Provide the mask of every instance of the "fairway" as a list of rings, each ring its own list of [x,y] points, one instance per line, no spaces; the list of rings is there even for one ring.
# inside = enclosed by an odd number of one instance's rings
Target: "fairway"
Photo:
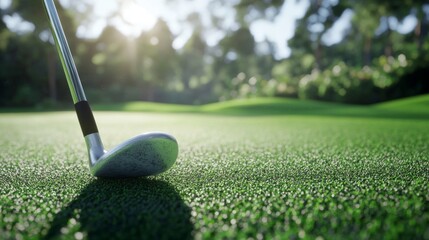
[[[195,238],[200,239],[260,239],[264,238],[289,239],[305,238],[312,239],[429,239],[429,126],[426,112],[417,111],[421,116],[395,114],[375,115],[388,107],[352,107],[338,106],[338,112],[331,106],[326,107],[327,111],[310,111],[316,106],[312,105],[305,111],[283,112],[277,108],[270,113],[268,109],[261,114],[255,114],[255,107],[233,105],[222,111],[219,106],[207,106],[204,110],[187,109],[173,113],[102,111],[94,112],[106,149],[142,132],[159,131],[171,133],[179,141],[179,158],[171,170],[154,177],[116,180],[96,179],[89,174],[86,147],[74,112],[18,113],[0,113],[0,239],[38,239],[48,238],[83,239],[104,239],[108,238],[137,239]]]

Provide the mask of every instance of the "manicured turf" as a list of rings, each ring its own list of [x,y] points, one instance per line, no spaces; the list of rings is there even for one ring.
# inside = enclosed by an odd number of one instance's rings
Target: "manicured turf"
[[[101,239],[112,238],[132,239],[193,238],[219,239],[226,238],[259,238],[378,239],[429,239],[429,141],[428,106],[423,104],[420,111],[407,111],[407,107],[382,106],[361,107],[312,102],[298,102],[291,100],[257,99],[246,103],[239,101],[210,105],[197,108],[184,106],[174,113],[110,112],[104,111],[95,113],[106,148],[110,148],[139,133],[155,130],[169,132],[177,138],[180,148],[179,158],[173,169],[156,177],[115,180],[97,179],[89,175],[85,145],[74,112],[46,113],[0,113],[0,239],[77,238]],[[163,106],[174,110],[176,106]]]
[[[249,116],[272,115],[303,115],[326,116],[360,117],[381,118],[397,118],[401,119],[406,118],[416,119],[417,118],[424,119],[429,118],[429,94],[405,99],[367,106],[347,105],[343,104],[317,101],[275,98],[264,98],[242,99],[199,106],[195,106],[171,104],[165,104],[146,102],[133,102],[114,104],[93,105],[93,109],[100,111],[124,111],[133,112],[188,113],[199,113],[221,115],[242,115]]]

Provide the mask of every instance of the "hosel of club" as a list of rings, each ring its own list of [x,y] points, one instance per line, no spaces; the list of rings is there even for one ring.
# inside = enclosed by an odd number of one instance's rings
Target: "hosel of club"
[[[81,101],[74,104],[75,108],[78,118],[85,140],[88,152],[89,158],[90,167],[94,166],[100,157],[106,152],[104,149],[98,130],[92,111],[88,102],[86,101]]]
[[[70,50],[53,0],[44,0],[45,9],[49,19],[51,29],[66,77],[70,91],[72,96],[76,111],[83,134],[84,135],[87,147],[90,161],[90,167],[94,166],[97,161],[105,152],[97,127],[94,117],[84,92],[76,67]]]

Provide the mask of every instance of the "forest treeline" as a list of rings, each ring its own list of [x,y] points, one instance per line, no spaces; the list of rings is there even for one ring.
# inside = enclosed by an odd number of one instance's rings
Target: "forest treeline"
[[[107,26],[97,39],[78,38],[76,32],[85,14],[90,14],[90,9],[81,13],[66,9],[57,3],[58,10],[78,69],[89,99],[93,102],[120,102],[137,100],[197,104],[257,96],[272,96],[322,100],[358,104],[367,104],[429,92],[429,5],[426,1],[410,0],[399,1],[343,0],[311,0],[303,17],[296,20],[294,36],[287,42],[292,54],[284,59],[276,59],[276,47],[272,41],[256,42],[249,28],[252,23],[260,19],[273,20],[284,4],[284,0],[255,1],[251,0],[230,1],[224,0],[210,0],[209,6],[228,8],[234,15],[234,27],[219,24],[223,17],[213,13],[211,27],[224,33],[224,37],[214,46],[208,46],[206,36],[207,26],[202,23],[200,13],[191,13],[186,20],[193,28],[193,32],[182,49],[173,48],[174,35],[166,22],[160,19],[151,30],[143,32],[137,38],[129,38],[112,26]],[[41,1],[15,0],[9,5],[0,9],[0,106],[42,106],[70,101],[67,85],[58,57],[49,34],[49,27]],[[24,34],[15,32],[7,27],[4,18],[16,14],[34,25],[33,31]],[[342,40],[334,44],[329,41],[329,32],[344,14],[352,14],[349,26],[344,32]],[[408,19],[416,22],[408,32],[399,31],[398,25]]]

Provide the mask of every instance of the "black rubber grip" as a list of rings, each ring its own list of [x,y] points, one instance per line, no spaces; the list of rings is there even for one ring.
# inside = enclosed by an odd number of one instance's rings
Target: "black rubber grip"
[[[86,136],[93,133],[98,133],[98,131],[96,123],[91,109],[87,101],[80,101],[75,104],[75,108],[81,128],[84,136]]]

